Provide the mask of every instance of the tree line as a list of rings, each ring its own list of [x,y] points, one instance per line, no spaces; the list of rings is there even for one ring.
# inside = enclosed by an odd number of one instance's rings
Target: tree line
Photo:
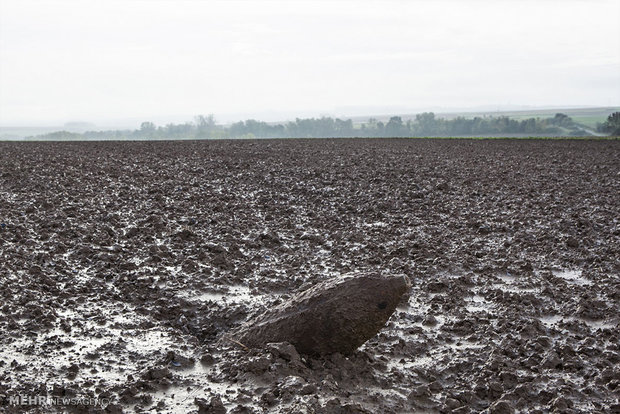
[[[610,114],[605,122],[597,126],[597,130],[600,132],[609,134],[613,136],[620,136],[620,112],[615,112]]]
[[[559,113],[547,118],[531,118],[519,120],[505,116],[465,118],[461,116],[451,119],[439,118],[432,112],[425,112],[405,121],[399,116],[393,116],[386,122],[371,118],[362,123],[354,124],[352,120],[327,117],[315,118],[300,118],[284,123],[269,123],[251,119],[227,125],[218,125],[213,115],[199,115],[191,122],[158,126],[151,122],[143,122],[138,130],[88,131],[80,134],[63,131],[37,136],[31,138],[56,140],[69,139],[203,139],[226,138],[311,138],[334,137],[430,137],[519,135],[528,136],[584,136],[591,135],[580,125],[565,114]],[[620,130],[614,130],[612,125],[619,113],[611,114],[606,124],[599,126],[598,131],[618,134]]]

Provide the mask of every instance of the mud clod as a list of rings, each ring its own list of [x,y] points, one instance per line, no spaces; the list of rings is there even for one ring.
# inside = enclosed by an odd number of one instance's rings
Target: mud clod
[[[348,277],[340,277],[322,282],[295,295],[290,299],[231,333],[230,336],[240,343],[249,346],[262,346],[270,342],[288,341],[301,353],[313,355],[325,355],[335,353],[350,354],[379,331],[386,323],[409,286],[406,276],[383,276],[379,274],[355,274]]]
[[[198,414],[226,414],[227,412],[226,408],[223,403],[219,396],[213,396],[210,401],[200,398],[196,398],[194,401],[198,408]]]

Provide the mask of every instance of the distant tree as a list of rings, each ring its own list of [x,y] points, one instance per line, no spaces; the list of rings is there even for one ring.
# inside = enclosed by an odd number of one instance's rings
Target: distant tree
[[[572,119],[565,114],[561,113],[556,113],[554,117],[554,118],[551,119],[551,123],[552,123],[558,126],[571,126],[573,122]]]
[[[36,139],[34,138],[40,139],[56,141],[73,140],[79,140],[85,138],[82,134],[70,132],[63,130],[62,131],[58,131],[45,134],[34,137],[28,137],[25,139]]]
[[[538,132],[537,121],[535,118],[530,118],[523,121],[524,125],[524,129],[523,127],[525,133],[530,134],[536,133]]]
[[[427,112],[416,115],[416,120],[418,124],[419,130],[420,135],[437,135],[438,132],[435,118],[435,114],[432,112]]]
[[[336,118],[334,128],[335,126],[335,132],[334,136],[345,137],[349,137],[354,135],[353,128],[353,124],[351,119],[343,120]],[[325,136],[324,134],[320,136]]]
[[[604,132],[607,132],[614,136],[620,136],[620,112],[614,112],[608,116],[607,121],[603,124],[603,128]]]
[[[247,134],[247,130],[244,122],[243,121],[239,121],[230,125],[229,130],[229,132],[232,138],[242,137],[243,136]]]
[[[196,137],[201,138],[206,138],[212,136],[214,131],[216,128],[216,122],[213,114],[210,114],[206,116],[202,115],[199,115],[194,118],[196,126]]]
[[[402,119],[398,116],[392,116],[388,122],[385,127],[385,131],[386,135],[395,137],[402,136],[404,132],[404,128]]]
[[[375,118],[369,118],[365,127],[363,130],[364,134],[364,136],[371,137],[376,136],[377,134],[377,119]]]
[[[142,122],[141,124],[140,131],[140,135],[143,136],[151,136],[155,134],[156,128],[155,124],[151,122]]]
[[[196,133],[196,129],[194,125],[190,123],[178,124],[173,124],[171,123],[166,125],[163,131],[163,136],[166,138],[191,138],[195,137]]]
[[[195,121],[198,127],[207,128],[211,128],[215,127],[216,123],[215,119],[213,114],[210,114],[206,116],[204,115],[198,115],[195,117]]]
[[[473,120],[469,120],[463,117],[459,116],[452,120],[449,125],[449,133],[452,135],[459,136],[466,135],[470,135],[473,122]]]

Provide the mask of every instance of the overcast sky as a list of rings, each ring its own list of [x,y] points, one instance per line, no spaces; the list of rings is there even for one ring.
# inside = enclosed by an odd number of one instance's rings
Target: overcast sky
[[[434,108],[506,107],[510,105],[549,106],[620,105],[620,1],[508,1],[333,1],[233,2],[181,1],[0,1],[0,125],[10,125],[89,121],[96,123],[114,119],[158,119],[175,116],[190,120],[193,115],[214,113],[219,120],[252,116],[264,118],[314,114],[357,115]]]

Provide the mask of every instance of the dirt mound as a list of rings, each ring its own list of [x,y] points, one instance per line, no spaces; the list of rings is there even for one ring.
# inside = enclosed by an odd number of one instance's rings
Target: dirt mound
[[[410,284],[406,276],[393,276],[389,277],[374,273],[355,275],[343,278],[339,277],[322,282],[300,293],[231,333],[230,337],[244,345],[255,347],[271,342],[288,342],[294,345],[300,353],[312,355],[322,355],[334,353],[350,354],[378,332],[385,324],[394,311]]]

